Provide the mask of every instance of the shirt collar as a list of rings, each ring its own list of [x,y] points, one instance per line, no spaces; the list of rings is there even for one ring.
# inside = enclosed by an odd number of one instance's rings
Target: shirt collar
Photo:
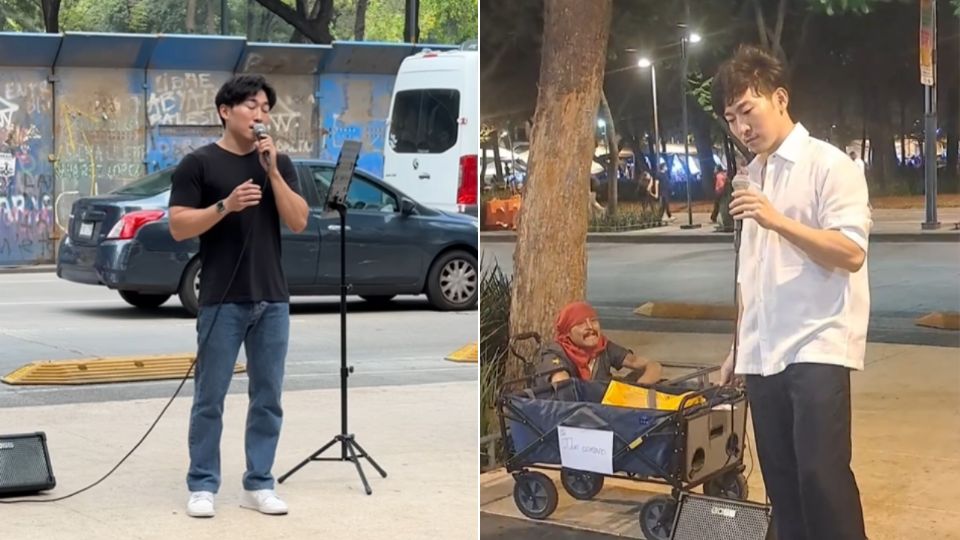
[[[801,151],[809,136],[809,132],[800,123],[796,123],[794,127],[778,148],[772,155],[786,160],[795,163],[801,158]],[[763,165],[758,156],[748,165],[748,170],[753,173],[760,174]]]

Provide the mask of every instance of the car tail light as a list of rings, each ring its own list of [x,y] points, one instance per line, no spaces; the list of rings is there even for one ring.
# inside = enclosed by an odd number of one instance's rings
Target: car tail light
[[[459,178],[457,196],[457,204],[463,206],[477,204],[478,176],[478,155],[465,155],[460,158]]]
[[[157,221],[164,217],[166,211],[160,210],[141,210],[124,214],[107,235],[107,239],[132,239],[140,229],[145,225],[152,222]]]

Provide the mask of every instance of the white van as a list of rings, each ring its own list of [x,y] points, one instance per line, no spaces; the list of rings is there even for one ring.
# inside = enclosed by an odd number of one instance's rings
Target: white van
[[[391,101],[387,143],[384,150],[384,180],[429,207],[477,216],[479,126],[479,50],[472,44],[453,51],[425,51],[405,58],[398,71]]]

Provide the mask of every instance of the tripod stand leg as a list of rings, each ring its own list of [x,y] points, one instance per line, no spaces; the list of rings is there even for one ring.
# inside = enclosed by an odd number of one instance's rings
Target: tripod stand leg
[[[376,462],[354,439],[352,443],[359,450],[362,456],[366,458],[373,467],[377,470],[381,477],[386,478],[387,474]]]
[[[290,476],[306,465],[306,464],[315,459],[339,440],[336,437],[304,460],[288,472],[278,478],[278,483],[282,483]]]
[[[359,458],[356,453],[353,446],[355,443],[350,439],[346,447],[351,456],[349,460],[353,462],[356,467],[364,487],[366,494],[370,495],[372,494],[372,490],[363,471]]]

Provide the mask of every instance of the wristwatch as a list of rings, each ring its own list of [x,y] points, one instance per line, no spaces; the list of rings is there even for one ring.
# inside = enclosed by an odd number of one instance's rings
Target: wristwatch
[[[223,200],[219,200],[216,204],[217,213],[220,214],[224,214],[226,210],[225,205]]]

